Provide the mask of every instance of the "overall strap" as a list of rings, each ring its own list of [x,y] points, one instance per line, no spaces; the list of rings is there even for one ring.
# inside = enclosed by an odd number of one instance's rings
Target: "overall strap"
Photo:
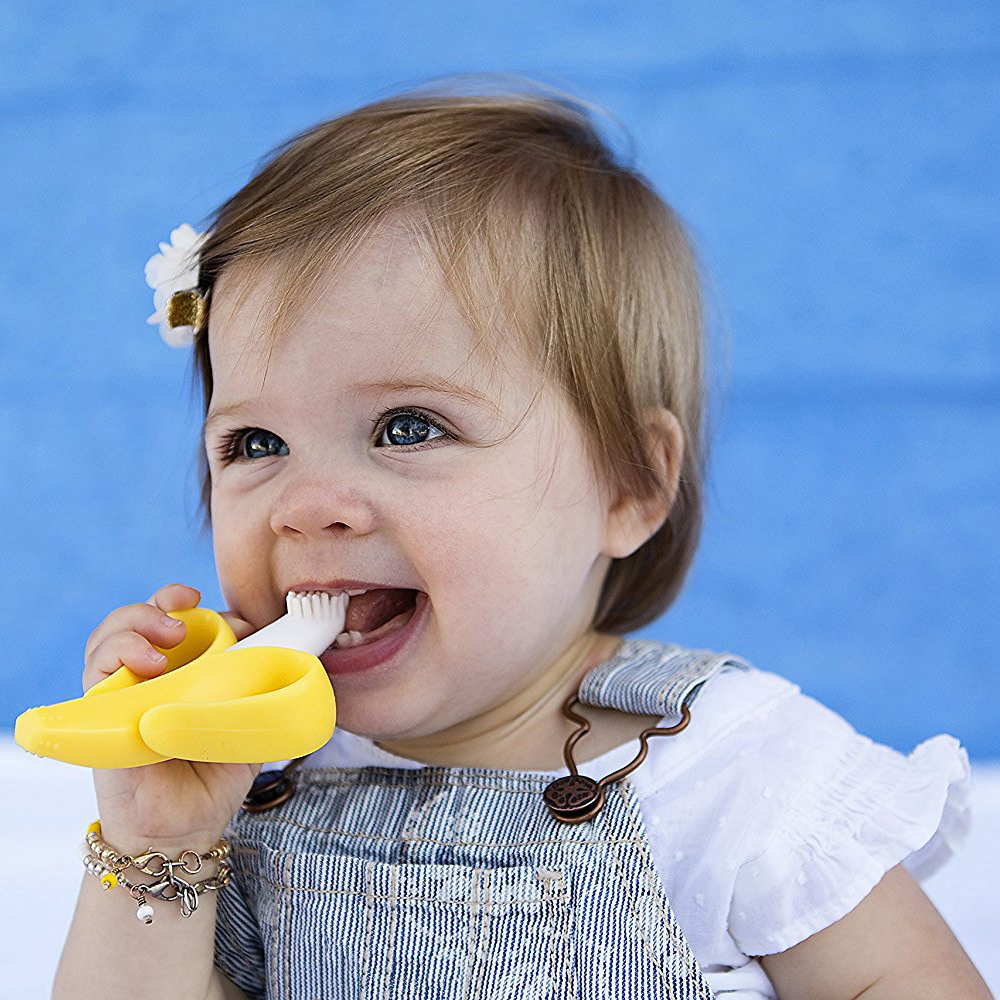
[[[679,716],[683,706],[692,704],[704,683],[724,669],[749,669],[752,665],[748,661],[731,653],[686,648],[679,645],[647,640],[625,640],[613,656],[587,673],[581,682],[577,697],[582,704],[596,707],[611,708],[628,713],[644,715]]]
[[[563,714],[579,726],[567,739],[563,752],[570,774],[554,780],[544,789],[543,800],[552,817],[563,823],[576,824],[591,820],[604,806],[606,788],[631,774],[646,758],[649,737],[674,735],[684,730],[692,717],[688,707],[708,680],[727,668],[750,669],[751,663],[730,653],[688,649],[678,645],[646,640],[625,640],[610,659],[585,674],[577,692],[569,697],[563,705]],[[629,764],[598,780],[579,773],[572,751],[576,742],[590,730],[589,721],[572,710],[577,702],[594,707],[609,708],[630,714],[681,717],[675,726],[646,728],[639,736],[641,749]]]

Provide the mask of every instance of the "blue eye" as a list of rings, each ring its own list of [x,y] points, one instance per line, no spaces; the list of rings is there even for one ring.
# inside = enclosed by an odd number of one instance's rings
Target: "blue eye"
[[[438,437],[449,436],[437,423],[422,413],[411,410],[396,410],[383,414],[379,421],[380,434],[378,444],[404,448],[410,450],[420,450],[418,446],[428,443]],[[436,436],[427,436],[431,432],[436,432]],[[383,440],[388,436],[388,440]]]
[[[288,454],[287,446],[276,434],[259,428],[241,428],[227,433],[223,438],[217,450],[217,455],[222,462],[226,463],[236,460],[244,460],[249,461],[257,458]],[[280,450],[275,450],[269,442],[280,442]]]
[[[376,420],[377,447],[390,447],[398,450],[411,451],[421,450],[438,438],[453,436],[427,415],[415,410],[388,410]],[[241,428],[226,432],[215,451],[223,465],[235,461],[251,462],[257,459],[289,454],[288,447],[275,433],[261,428]]]

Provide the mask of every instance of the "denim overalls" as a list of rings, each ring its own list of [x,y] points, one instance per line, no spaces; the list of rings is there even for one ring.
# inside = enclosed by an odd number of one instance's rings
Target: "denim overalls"
[[[713,995],[675,919],[651,857],[634,790],[626,777],[607,784],[604,806],[593,818],[573,825],[553,818],[541,797],[553,774],[477,767],[304,768],[293,773],[293,798],[268,812],[237,814],[226,833],[232,843],[233,884],[219,892],[215,963],[252,997],[353,1000],[392,998],[577,998],[702,1000]],[[577,695],[582,704],[641,714],[675,716],[720,669],[749,666],[740,657],[652,641],[625,640],[611,658],[586,673]]]

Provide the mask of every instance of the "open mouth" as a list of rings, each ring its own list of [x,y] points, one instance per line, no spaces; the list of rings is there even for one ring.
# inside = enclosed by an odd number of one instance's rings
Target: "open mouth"
[[[358,673],[394,660],[421,630],[428,617],[429,598],[424,592],[412,590],[368,591],[372,597],[357,604],[353,610],[349,604],[344,632],[318,657],[331,677]],[[361,625],[363,630],[349,628],[348,625]]]
[[[418,591],[404,588],[387,588],[370,590],[351,597],[348,606],[343,630],[330,645],[329,650],[351,648],[376,641],[404,628],[412,618],[416,608]]]

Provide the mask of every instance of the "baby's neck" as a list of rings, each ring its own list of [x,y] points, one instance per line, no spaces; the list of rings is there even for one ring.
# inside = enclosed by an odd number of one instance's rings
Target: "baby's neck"
[[[587,672],[611,656],[621,641],[619,637],[588,631],[530,685],[510,699],[480,715],[433,734],[404,740],[378,740],[377,745],[390,753],[435,766],[492,767],[523,770],[555,770],[564,767],[562,748],[575,727],[562,713],[563,702],[577,687]],[[620,744],[627,738],[622,731],[605,729],[601,739],[595,726],[594,733],[583,741],[589,744],[589,750],[577,756],[579,761],[590,759]],[[626,717],[629,732],[642,730],[635,717]],[[587,717],[592,719],[602,711],[587,709]]]

